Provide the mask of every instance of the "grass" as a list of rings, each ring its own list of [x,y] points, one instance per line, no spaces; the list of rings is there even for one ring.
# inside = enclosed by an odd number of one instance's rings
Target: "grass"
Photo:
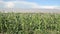
[[[50,14],[36,13],[22,13],[24,14],[20,13],[0,13],[0,34],[60,34],[60,14]]]

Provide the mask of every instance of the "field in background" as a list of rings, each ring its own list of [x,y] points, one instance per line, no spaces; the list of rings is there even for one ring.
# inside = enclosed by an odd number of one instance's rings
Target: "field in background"
[[[0,13],[0,34],[60,34],[60,14],[48,14],[44,13],[46,14],[40,13]]]

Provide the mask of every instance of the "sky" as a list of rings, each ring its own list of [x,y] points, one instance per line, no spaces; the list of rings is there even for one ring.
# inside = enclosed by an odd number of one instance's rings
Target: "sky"
[[[54,9],[55,8],[60,9],[60,0],[0,0],[0,8],[41,8],[50,9]]]

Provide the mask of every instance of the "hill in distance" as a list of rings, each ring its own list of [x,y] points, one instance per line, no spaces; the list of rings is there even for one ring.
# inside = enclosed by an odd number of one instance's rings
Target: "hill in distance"
[[[5,12],[6,13],[10,12],[19,13],[60,13],[60,9],[40,9],[34,8],[26,9],[14,8],[0,8],[0,12]]]

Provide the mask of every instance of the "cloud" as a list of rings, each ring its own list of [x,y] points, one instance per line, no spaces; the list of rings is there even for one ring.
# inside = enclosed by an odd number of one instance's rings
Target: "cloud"
[[[31,8],[38,8],[40,6],[36,3],[32,2],[21,1],[17,1],[19,2],[14,2],[19,5],[25,5],[22,7],[27,6]]]
[[[12,8],[14,7],[14,3],[12,2],[6,2],[5,5],[5,7]]]
[[[4,3],[3,1],[0,1],[0,8],[3,8],[5,4]]]
[[[16,7],[21,8],[19,7],[26,8],[39,8],[50,9],[54,9],[60,7],[58,6],[43,6],[33,2],[21,1],[10,1],[6,2],[4,1],[0,1],[0,5],[3,4],[4,4],[5,8],[15,8]]]
[[[0,0],[0,3],[4,3],[4,1]]]
[[[50,9],[55,9],[59,6],[40,6],[41,8]]]

